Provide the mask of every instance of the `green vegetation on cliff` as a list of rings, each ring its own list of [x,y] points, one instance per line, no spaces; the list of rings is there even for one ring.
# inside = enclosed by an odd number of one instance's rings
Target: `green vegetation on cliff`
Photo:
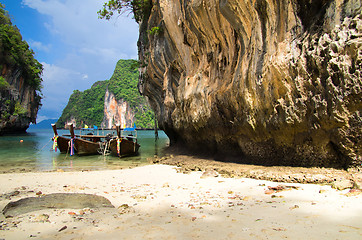
[[[44,67],[34,58],[34,52],[29,47],[26,41],[24,41],[18,28],[12,24],[9,14],[5,9],[4,5],[0,3],[0,134],[12,132],[23,131],[29,126],[30,122],[35,122],[38,109],[41,104],[42,95],[41,94],[42,82],[41,75]],[[30,96],[24,99],[23,95]]]
[[[77,90],[74,91],[69,100],[69,101],[57,123],[57,127],[63,127],[66,122],[72,119],[76,120],[77,126],[82,126],[86,124],[91,126],[94,125],[100,126],[104,116],[104,100],[106,89],[107,89],[114,94],[117,100],[123,99],[124,101],[128,102],[135,115],[135,122],[138,128],[152,128],[154,125],[154,114],[146,102],[145,98],[138,92],[137,83],[138,85],[138,71],[133,67],[137,64],[137,60],[119,60],[117,64],[114,72],[110,80],[101,81],[95,82],[91,88],[82,92]]]
[[[99,10],[98,12],[99,18],[103,19],[104,18],[108,20],[113,16],[115,12],[119,14],[121,14],[127,12],[132,12],[137,23],[139,23],[145,18],[149,15],[152,7],[152,0],[110,0],[103,5],[103,9]]]
[[[36,90],[40,91],[42,87],[41,82],[42,82],[41,75],[43,70],[43,66],[34,58],[34,52],[29,47],[26,41],[22,40],[22,37],[18,28],[12,24],[11,20],[8,13],[4,8],[4,7],[0,2],[0,59],[1,69],[3,64],[5,64],[9,67],[21,69],[23,77],[24,77],[25,83],[31,86]],[[40,104],[40,95],[38,97],[39,102]]]

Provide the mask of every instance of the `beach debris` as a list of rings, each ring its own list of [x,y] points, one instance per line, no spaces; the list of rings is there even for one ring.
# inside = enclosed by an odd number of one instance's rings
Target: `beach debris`
[[[289,190],[294,189],[298,190],[299,188],[300,187],[292,186],[279,185],[274,187],[268,186],[268,190],[267,190],[263,193],[267,194],[271,194]]]
[[[286,231],[286,229],[284,228],[273,228],[274,231]]]
[[[68,228],[67,227],[66,225],[64,226],[57,231],[60,232]]]
[[[114,208],[110,201],[104,197],[92,194],[76,193],[54,193],[35,197],[29,197],[21,199],[20,200],[8,203],[2,211],[5,217],[11,217],[39,210],[46,209],[66,209],[64,208],[72,209],[95,208]]]
[[[18,226],[19,223],[20,225],[21,221],[0,221],[0,230],[10,230],[12,228],[17,228]]]
[[[5,194],[0,195],[1,198],[10,199],[12,198],[10,197],[18,196],[20,193],[20,191],[16,190]]]
[[[134,208],[130,206],[127,204],[122,204],[122,205],[118,207],[118,210],[120,214],[133,213],[135,212]]]
[[[39,192],[36,192],[37,197],[38,196],[42,195],[42,191],[37,191]]]
[[[272,195],[271,198],[284,198],[284,196],[282,196]]]
[[[297,205],[295,205],[291,207],[288,209],[293,210],[299,208],[299,206]]]
[[[50,222],[49,219],[49,215],[47,214],[41,214],[37,216],[31,221],[36,222]]]
[[[136,200],[139,201],[145,201],[147,198],[147,196],[143,195],[132,195],[131,197]]]

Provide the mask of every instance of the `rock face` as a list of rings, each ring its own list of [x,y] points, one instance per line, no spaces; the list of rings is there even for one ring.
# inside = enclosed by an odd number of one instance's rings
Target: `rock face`
[[[181,144],[198,150],[202,149],[220,155],[234,155],[239,162],[300,166],[346,167],[360,165],[362,161],[361,121],[362,53],[362,9],[360,0],[282,0],[278,1],[264,0],[197,0],[185,1],[154,0],[150,16],[140,24],[139,57],[142,63],[139,88],[142,93],[147,96],[153,109],[156,113],[159,124],[170,138],[172,144]]]
[[[3,64],[1,69],[2,69],[1,75],[3,79],[7,82],[6,86],[0,87],[0,135],[6,133],[21,132],[25,132],[29,126],[31,122],[36,124],[36,118],[37,114],[40,104],[40,98],[34,88],[26,84],[25,83],[24,78],[20,69],[8,67],[6,64]]]
[[[135,115],[128,103],[122,99],[118,100],[116,98],[114,94],[107,89],[105,94],[104,101],[104,116],[103,121],[101,125],[104,128],[110,129],[114,128],[116,124],[120,124],[122,128],[124,125],[129,127],[133,126],[134,122],[134,119]]]

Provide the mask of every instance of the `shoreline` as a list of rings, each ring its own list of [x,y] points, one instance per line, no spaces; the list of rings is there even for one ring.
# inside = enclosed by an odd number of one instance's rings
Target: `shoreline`
[[[338,189],[352,188],[357,189],[362,189],[362,168],[350,168],[346,170],[330,168],[312,167],[269,166],[236,163],[213,160],[212,158],[196,156],[180,153],[173,154],[173,152],[169,150],[161,157],[156,156],[148,158],[146,162],[132,162],[128,165],[117,165],[107,168],[100,166],[76,166],[72,167],[66,166],[56,166],[51,170],[44,170],[34,167],[9,167],[5,170],[0,170],[0,174],[15,173],[69,172],[77,172],[100,171],[130,169],[138,167],[156,164],[160,164],[174,166],[178,168],[177,172],[187,173],[197,171],[203,172],[208,171],[214,171],[226,178],[248,178],[260,180],[264,180],[283,183],[290,183],[315,184],[330,185]]]
[[[195,157],[184,154],[179,154],[175,156],[171,154],[164,157],[151,159],[150,161],[154,164],[164,164],[178,167],[180,172],[186,173],[194,171],[199,171],[203,172],[212,170],[218,172],[221,176],[229,178],[247,178],[277,182],[292,183],[315,184],[325,184],[339,187],[352,188],[362,189],[362,168],[350,168],[346,170],[330,168],[310,167],[311,168],[303,167],[275,166],[267,166],[216,161],[210,158]]]
[[[362,196],[361,191],[337,190],[328,185],[292,183],[282,183],[246,178],[226,178],[212,170],[181,173],[182,169],[174,166],[154,164],[129,169],[117,170],[87,171],[14,173],[0,174],[0,179],[3,183],[0,187],[0,206],[2,210],[8,202],[28,197],[37,197],[53,193],[79,193],[94,194],[107,198],[115,208],[109,209],[95,209],[91,208],[75,209],[45,209],[9,218],[0,218],[0,238],[7,239],[97,239],[101,238],[114,239],[264,239],[279,239],[283,238],[300,239],[360,239],[362,235]]]

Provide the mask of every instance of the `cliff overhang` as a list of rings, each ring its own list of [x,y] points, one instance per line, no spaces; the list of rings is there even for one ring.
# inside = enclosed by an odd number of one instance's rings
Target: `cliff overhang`
[[[274,165],[340,167],[358,166],[362,164],[361,121],[362,95],[362,10],[361,1],[354,0],[290,1],[199,0],[183,1],[154,0],[150,15],[140,23],[139,56],[142,65],[139,84],[140,92],[147,96],[156,115],[160,126],[170,138],[172,144],[180,144],[191,149],[204,150],[220,155],[233,155],[240,162]]]

